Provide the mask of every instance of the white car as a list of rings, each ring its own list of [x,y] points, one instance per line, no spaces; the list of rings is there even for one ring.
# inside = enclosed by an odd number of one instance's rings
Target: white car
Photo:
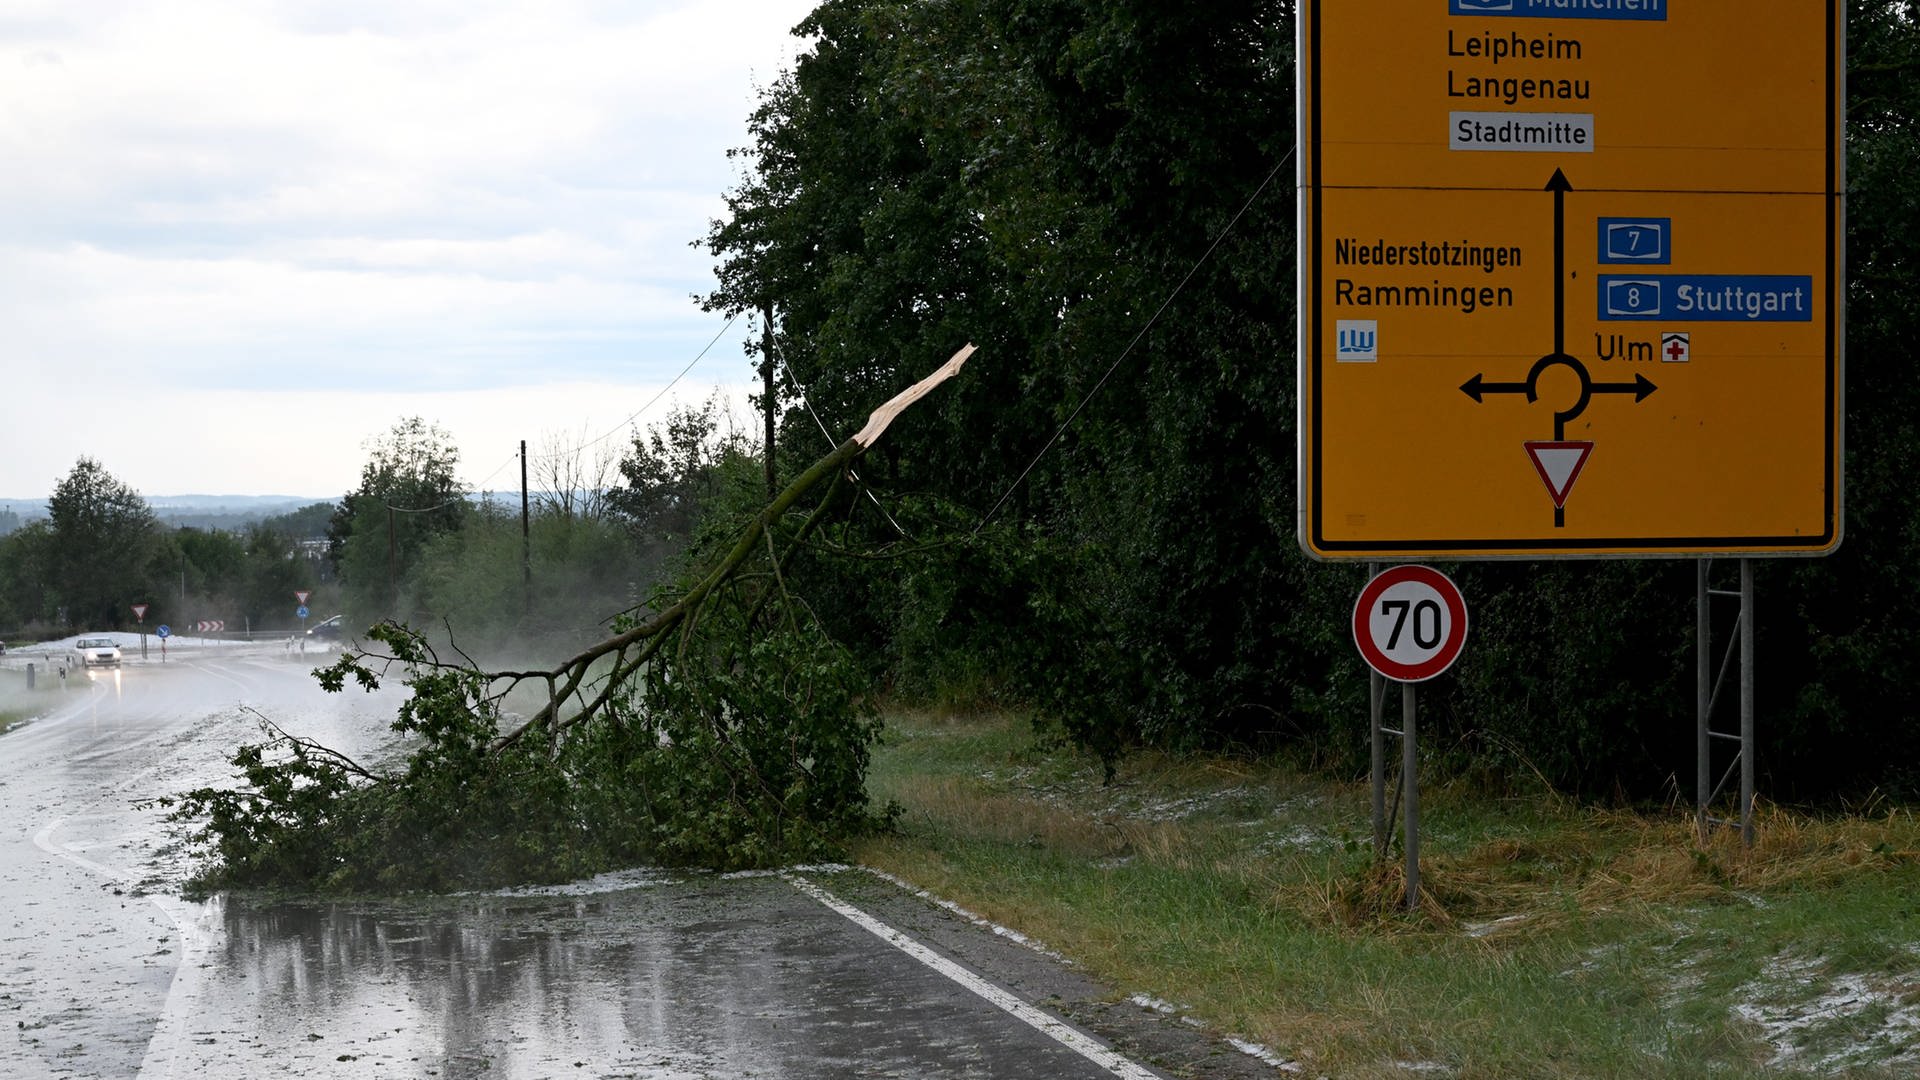
[[[119,667],[122,660],[120,648],[110,639],[102,638],[79,638],[73,646],[69,657],[71,666],[81,669],[92,667]]]

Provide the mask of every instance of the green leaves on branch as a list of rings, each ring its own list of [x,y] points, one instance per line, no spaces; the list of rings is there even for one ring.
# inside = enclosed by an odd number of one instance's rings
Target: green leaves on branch
[[[412,693],[392,726],[410,748],[396,769],[381,774],[269,726],[270,739],[236,754],[243,788],[192,790],[172,805],[209,860],[201,887],[263,886],[326,891],[434,890],[569,879],[615,866],[646,862],[726,868],[758,867],[833,856],[847,839],[885,824],[890,814],[870,809],[864,785],[870,750],[881,729],[866,700],[864,675],[795,589],[793,560],[843,494],[840,478],[895,414],[957,370],[965,353],[876,413],[867,429],[809,467],[743,526],[731,545],[652,612],[620,615],[612,636],[548,670],[497,672],[443,659],[421,633],[388,621],[367,634],[379,652],[350,652],[317,675],[326,690],[377,689],[396,667]]]

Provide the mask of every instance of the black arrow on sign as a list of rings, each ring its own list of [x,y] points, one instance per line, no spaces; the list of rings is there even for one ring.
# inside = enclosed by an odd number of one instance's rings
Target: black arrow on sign
[[[1476,373],[1459,388],[1478,404],[1489,394],[1524,394],[1529,404],[1538,401],[1537,385],[1544,372],[1553,366],[1566,366],[1578,378],[1578,395],[1570,406],[1554,413],[1554,437],[1556,441],[1565,441],[1567,425],[1584,412],[1594,394],[1632,394],[1635,403],[1643,402],[1658,387],[1643,375],[1636,375],[1631,383],[1594,383],[1585,364],[1565,351],[1567,294],[1566,255],[1566,193],[1574,188],[1562,170],[1557,167],[1544,188],[1554,194],[1554,351],[1538,359],[1523,382],[1488,382],[1483,374]],[[1564,527],[1564,510],[1556,505],[1555,527]]]
[[[1555,440],[1565,440],[1565,426],[1583,413],[1594,394],[1632,394],[1636,405],[1656,390],[1657,386],[1643,375],[1636,375],[1632,383],[1593,383],[1582,364],[1571,358],[1549,358],[1534,368],[1534,378],[1551,361],[1566,362],[1578,373],[1581,383],[1580,395],[1572,406],[1555,414]]]
[[[1643,401],[1658,387],[1643,375],[1636,375],[1632,383],[1594,384],[1591,389],[1593,393],[1633,394],[1636,403]]]
[[[1538,400],[1537,386],[1541,376],[1548,368],[1558,365],[1567,367],[1574,372],[1579,381],[1579,394],[1568,408],[1555,413],[1555,439],[1564,439],[1565,426],[1584,412],[1593,394],[1631,394],[1637,404],[1658,389],[1645,375],[1637,375],[1628,383],[1594,383],[1584,365],[1576,358],[1561,353],[1540,358],[1530,371],[1526,381],[1509,383],[1488,382],[1482,374],[1476,374],[1460,387],[1461,391],[1478,403],[1482,403],[1486,394],[1524,394],[1530,404]]]
[[[1486,382],[1482,374],[1476,374],[1459,388],[1477,403],[1483,402],[1483,395],[1508,393],[1517,394],[1525,394],[1530,402],[1537,400],[1531,381],[1515,383]]]
[[[1557,168],[1545,187],[1554,194],[1554,354],[1565,354],[1566,273],[1565,268],[1565,196],[1572,186],[1561,169]]]

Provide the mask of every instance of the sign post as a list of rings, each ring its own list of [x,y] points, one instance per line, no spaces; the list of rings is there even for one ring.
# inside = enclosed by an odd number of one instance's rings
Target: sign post
[[[149,605],[144,603],[131,605],[132,611],[136,618],[136,623],[140,625],[141,647],[141,657],[144,661],[147,657],[147,636],[144,627],[144,616],[149,609]]]
[[[1385,17],[1376,5],[1304,0],[1300,12],[1299,541],[1313,557],[1332,559],[1828,554],[1841,540],[1844,5],[1838,0],[1752,5],[1633,0],[1406,0]]]
[[[1448,576],[1422,565],[1402,565],[1377,574],[1360,593],[1351,618],[1355,642],[1364,659],[1379,676],[1402,683],[1402,717],[1400,730],[1384,728],[1377,693],[1373,713],[1373,763],[1372,788],[1377,856],[1384,852],[1385,802],[1385,761],[1382,735],[1398,735],[1402,740],[1402,763],[1406,904],[1410,911],[1419,906],[1419,798],[1417,775],[1416,683],[1431,679],[1448,669],[1458,657],[1467,637],[1468,616],[1462,595]]]
[[[1385,15],[1376,4],[1301,0],[1298,11],[1298,540],[1311,557],[1329,560],[1630,557],[1697,557],[1700,684],[1706,685],[1711,595],[1705,583],[1712,556],[1741,559],[1740,632],[1754,628],[1749,557],[1831,554],[1843,539],[1845,3],[1834,0],[1748,5],[1667,0],[1406,0]],[[1744,778],[1754,768],[1753,670],[1743,664],[1738,762]],[[1698,777],[1710,774],[1712,696],[1697,692]],[[1743,783],[1739,821],[1751,839],[1753,790]],[[1697,778],[1700,828],[1718,791]]]
[[[161,657],[164,664],[166,659],[166,642],[171,634],[170,626],[163,624],[156,628],[156,635],[160,639],[161,647]]]

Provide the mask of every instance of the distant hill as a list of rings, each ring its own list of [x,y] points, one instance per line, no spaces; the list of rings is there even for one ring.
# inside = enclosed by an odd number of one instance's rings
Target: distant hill
[[[330,501],[320,498],[275,495],[259,496],[190,495],[150,496],[147,501],[161,521],[168,526],[205,529],[238,530],[265,519],[290,514],[312,504]]]
[[[263,516],[286,512],[288,508],[296,509],[319,502],[332,501],[326,497],[305,497],[286,495],[190,495],[149,496],[146,501],[158,512],[181,508],[225,513],[258,512]]]
[[[170,527],[235,530],[268,518],[291,514],[313,504],[332,502],[328,497],[304,497],[285,495],[188,495],[146,496],[146,501],[160,520]],[[0,499],[0,534],[31,520],[48,516],[46,500],[38,498]]]

